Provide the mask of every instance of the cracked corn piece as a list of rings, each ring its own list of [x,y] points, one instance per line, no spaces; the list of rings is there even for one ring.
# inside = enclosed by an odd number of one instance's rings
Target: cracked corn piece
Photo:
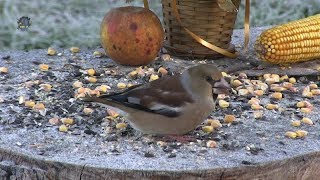
[[[313,59],[320,58],[320,52],[319,50],[320,46],[320,14],[310,17],[290,22],[282,25],[276,26],[265,31],[258,37],[255,46],[256,51],[259,58],[265,61],[276,64],[282,64],[298,62],[307,61]]]

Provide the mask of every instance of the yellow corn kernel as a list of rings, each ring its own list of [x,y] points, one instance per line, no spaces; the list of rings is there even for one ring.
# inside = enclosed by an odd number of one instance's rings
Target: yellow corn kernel
[[[278,92],[274,92],[276,93],[272,93],[271,96],[272,98],[277,99],[282,99],[283,97],[282,93]]]
[[[209,133],[213,132],[214,128],[211,126],[203,126],[202,129],[202,131],[207,132],[205,133]]]
[[[314,124],[312,120],[309,118],[308,118],[305,117],[301,119],[301,122],[305,124],[312,125]]]
[[[295,132],[297,136],[297,137],[301,138],[305,137],[308,133],[307,131],[303,130],[299,130],[295,131]]]
[[[297,127],[301,126],[301,122],[298,120],[293,120],[295,121],[291,121],[291,125],[295,127]]]
[[[318,85],[314,83],[313,83],[309,85],[309,87],[312,91],[312,89],[317,89],[318,87]]]
[[[4,67],[0,67],[0,73],[8,73],[8,68]]]
[[[235,121],[235,116],[233,115],[225,115],[224,120],[225,123],[233,123],[231,122]]]
[[[67,126],[63,124],[64,125],[59,126],[59,131],[62,132],[67,132],[68,131],[68,127]]]
[[[47,92],[50,92],[52,88],[52,85],[50,84],[40,84],[40,86],[39,84],[40,88]]]
[[[97,78],[93,77],[85,77],[85,81],[86,80],[91,83],[96,83],[97,82]]]
[[[76,53],[80,52],[80,48],[78,47],[71,47],[70,50],[72,53]]]
[[[33,101],[32,101],[28,100],[30,101],[25,101],[25,104],[23,104],[27,107],[32,108],[35,106],[35,102]]]
[[[312,94],[313,95],[320,95],[320,89],[313,89],[310,91]]]
[[[90,76],[94,76],[95,72],[95,70],[91,68],[92,69],[88,69],[87,72],[87,74]]]
[[[238,87],[243,84],[242,83],[240,80],[236,79],[232,81],[231,80],[231,85],[234,87]]]
[[[289,82],[293,84],[296,83],[296,79],[294,77],[290,77],[292,78],[289,78]]]
[[[159,76],[155,74],[152,74],[150,77],[149,82],[159,79]]]
[[[311,111],[311,108],[302,108],[299,110],[303,113],[311,113],[312,109]]]
[[[278,109],[278,105],[274,104],[267,104],[266,107],[266,109],[270,110],[277,109]]]
[[[295,139],[297,137],[297,133],[296,132],[288,131],[285,133],[285,137],[286,136],[290,138]]]
[[[71,118],[62,118],[61,121],[63,124],[66,124],[70,125],[74,123],[74,120]]]
[[[224,100],[219,100],[219,105],[221,108],[225,108],[229,107],[229,102],[228,102]]]
[[[49,69],[49,65],[45,64],[40,64],[39,67],[40,70],[43,71],[48,71]]]
[[[213,120],[210,122],[210,126],[211,126],[215,129],[223,127],[222,126],[222,125],[219,120]]]
[[[57,53],[55,49],[51,47],[49,47],[47,51],[47,54],[51,56],[56,55],[56,53]]]
[[[83,83],[77,80],[77,82],[76,80],[73,84],[73,88],[79,88],[83,86]]]
[[[127,124],[125,123],[117,123],[116,126],[117,129],[123,129],[127,127]]]
[[[126,84],[124,83],[118,83],[117,86],[119,89],[123,89],[126,88]]]

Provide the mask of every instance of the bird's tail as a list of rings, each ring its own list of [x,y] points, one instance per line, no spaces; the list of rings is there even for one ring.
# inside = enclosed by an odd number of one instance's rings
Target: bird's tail
[[[112,109],[117,108],[115,109],[119,109],[126,112],[127,110],[125,106],[123,106],[120,104],[111,100],[112,99],[97,97],[86,96],[86,97],[79,98],[83,101],[86,102],[95,102],[105,105],[109,108]]]

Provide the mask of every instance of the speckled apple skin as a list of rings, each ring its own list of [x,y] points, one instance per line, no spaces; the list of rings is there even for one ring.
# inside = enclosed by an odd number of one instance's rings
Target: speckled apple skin
[[[139,65],[145,65],[151,63],[156,57],[159,51],[163,44],[164,38],[164,31],[162,27],[161,23],[158,17],[151,11],[147,9],[140,7],[129,6],[127,7],[123,7],[115,8],[111,10],[105,15],[101,24],[100,33],[101,43],[108,56],[119,64],[136,66]]]

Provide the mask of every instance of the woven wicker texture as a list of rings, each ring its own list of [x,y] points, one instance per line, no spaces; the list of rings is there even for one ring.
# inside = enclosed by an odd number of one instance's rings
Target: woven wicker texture
[[[181,18],[182,25],[206,41],[221,48],[234,52],[234,47],[230,43],[235,21],[237,14],[236,12],[226,12],[219,7],[216,0],[177,0],[177,8]],[[164,24],[166,39],[165,46],[172,55],[188,57],[217,57],[221,55],[195,41],[179,24],[174,15],[171,4],[173,0],[162,0]],[[239,8],[240,0],[233,0],[234,4]]]

